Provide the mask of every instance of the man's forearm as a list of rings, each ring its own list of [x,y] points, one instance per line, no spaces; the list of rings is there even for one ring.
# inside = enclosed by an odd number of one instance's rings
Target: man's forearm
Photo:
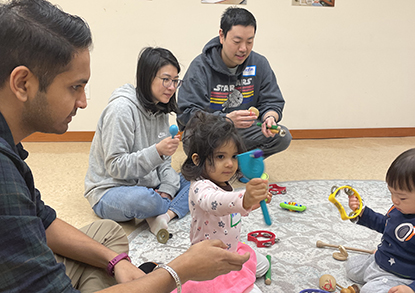
[[[117,256],[117,253],[111,250],[88,236],[74,227],[63,221],[57,218],[46,230],[47,243],[53,252],[62,256],[98,267],[102,268],[106,268],[110,260]]]

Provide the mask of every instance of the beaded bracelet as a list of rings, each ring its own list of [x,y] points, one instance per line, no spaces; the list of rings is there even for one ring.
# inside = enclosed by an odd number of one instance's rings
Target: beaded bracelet
[[[158,268],[162,268],[168,271],[173,278],[176,284],[177,289],[177,293],[181,293],[182,285],[180,279],[178,275],[170,266],[163,264],[158,264],[154,269],[153,271],[157,270]]]

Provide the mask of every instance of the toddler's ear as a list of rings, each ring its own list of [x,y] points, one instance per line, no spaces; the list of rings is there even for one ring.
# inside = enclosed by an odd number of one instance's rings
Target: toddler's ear
[[[192,154],[192,158],[191,156],[193,163],[197,166],[198,166],[200,162],[200,159],[197,153]]]

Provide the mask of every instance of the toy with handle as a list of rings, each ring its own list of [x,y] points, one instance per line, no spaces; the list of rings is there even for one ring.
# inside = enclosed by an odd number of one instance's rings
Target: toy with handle
[[[172,136],[172,140],[178,133],[178,126],[176,125],[171,125],[169,129],[169,132]]]
[[[260,178],[264,172],[263,151],[259,149],[255,149],[238,155],[237,156],[239,167],[244,176],[249,179]],[[261,208],[264,218],[266,224],[270,225],[272,224],[271,220],[266,204],[265,200],[261,200],[260,203]]]
[[[266,255],[266,257],[269,263],[269,268],[267,272],[266,271],[265,279],[265,283],[266,285],[270,285],[271,283],[271,255]]]
[[[357,191],[350,186],[347,185],[339,187],[335,186],[332,187],[331,192],[332,192],[329,197],[329,201],[333,203],[336,206],[340,213],[342,221],[343,220],[352,219],[357,217],[361,212],[363,208],[363,203],[361,197]],[[356,196],[356,197],[359,201],[359,207],[354,211],[352,211],[348,216],[347,214],[344,207],[343,206],[336,198],[342,189],[349,196]]]

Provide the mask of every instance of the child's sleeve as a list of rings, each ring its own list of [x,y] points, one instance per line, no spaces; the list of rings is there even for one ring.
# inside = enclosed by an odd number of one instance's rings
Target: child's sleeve
[[[238,191],[230,191],[232,192],[225,191],[220,188],[212,183],[206,180],[201,180],[196,182],[193,189],[194,195],[194,204],[198,205],[203,211],[210,213],[217,216],[223,216],[234,213],[239,213],[244,216],[248,215],[250,211],[243,208],[243,197],[245,192],[244,190]]]
[[[380,233],[383,233],[385,228],[387,216],[374,212],[373,210],[366,206],[363,214],[359,218],[357,222],[357,224],[365,226]]]

